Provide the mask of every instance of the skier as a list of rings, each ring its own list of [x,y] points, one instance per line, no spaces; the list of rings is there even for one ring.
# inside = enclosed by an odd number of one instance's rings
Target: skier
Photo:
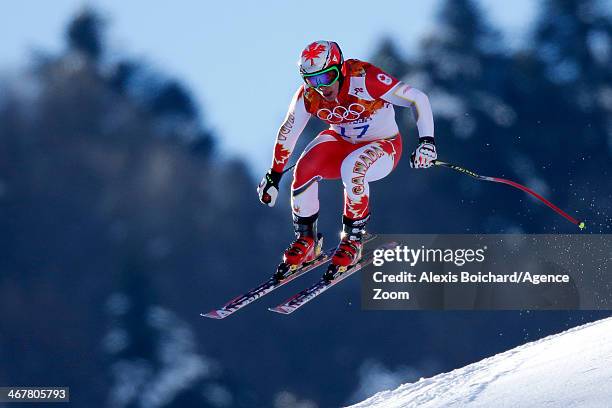
[[[341,239],[325,275],[330,280],[360,260],[366,224],[370,218],[369,203],[369,183],[383,178],[393,170],[401,157],[402,143],[394,113],[394,105],[411,108],[416,120],[420,143],[409,159],[412,168],[429,168],[437,158],[434,136],[433,116],[428,98],[423,92],[400,81],[373,65],[356,59],[345,60],[337,43],[330,41],[317,41],[308,45],[302,52],[298,62],[300,73],[304,82],[294,95],[283,123],[276,137],[271,167],[257,188],[260,201],[271,207],[275,204],[282,174],[297,141],[312,115],[329,124],[329,129],[322,131],[305,148],[295,166],[291,191],[291,202],[296,239],[285,252],[276,274],[279,280],[292,271],[316,259],[321,250],[322,236],[317,233],[317,220],[319,211],[318,184],[320,180],[341,178],[344,186],[344,205]]]

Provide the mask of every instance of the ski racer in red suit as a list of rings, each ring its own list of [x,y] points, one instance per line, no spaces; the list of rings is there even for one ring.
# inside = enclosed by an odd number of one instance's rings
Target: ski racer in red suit
[[[321,240],[316,227],[319,209],[318,182],[324,179],[342,179],[345,197],[341,239],[326,276],[333,278],[360,259],[362,252],[362,240],[369,217],[369,182],[379,180],[390,174],[399,161],[402,151],[402,143],[394,113],[394,105],[410,108],[415,115],[419,136],[419,144],[409,161],[412,168],[427,168],[432,166],[437,157],[434,139],[433,117],[428,97],[422,92],[394,78],[372,64],[354,59],[345,60],[337,43],[329,41],[317,41],[308,45],[302,52],[298,64],[304,82],[293,96],[288,112],[276,138],[271,169],[265,175],[258,187],[260,202],[273,207],[278,193],[278,186],[284,168],[300,135],[311,117],[316,117],[329,124],[329,128],[318,134],[303,151],[295,167],[291,195],[293,217],[296,239],[285,252],[282,264],[293,270],[315,259],[321,251]]]

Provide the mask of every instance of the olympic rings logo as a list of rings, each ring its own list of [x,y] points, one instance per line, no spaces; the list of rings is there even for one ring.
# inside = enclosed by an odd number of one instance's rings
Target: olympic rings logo
[[[319,109],[317,112],[317,117],[325,121],[332,123],[342,123],[343,121],[347,121],[351,122],[359,119],[362,113],[367,109],[362,105],[358,103],[352,103],[347,108],[343,106],[336,106],[332,110],[325,108]]]

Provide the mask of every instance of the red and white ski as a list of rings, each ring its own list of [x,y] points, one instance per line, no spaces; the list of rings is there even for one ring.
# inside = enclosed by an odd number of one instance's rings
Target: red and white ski
[[[374,256],[372,250],[362,257],[360,261],[343,272],[337,277],[331,281],[322,277],[321,279],[308,288],[296,294],[277,306],[267,309],[271,311],[283,314],[290,314],[324,292],[342,281],[366,266],[372,263]],[[378,249],[391,249],[397,246],[397,242],[391,242],[383,245]]]
[[[337,248],[333,247],[321,252],[318,258],[312,262],[297,269],[285,278],[280,281],[274,277],[270,277],[267,281],[241,295],[231,300],[219,309],[215,309],[207,313],[201,313],[200,316],[216,319],[222,319],[232,314],[271,292],[276,289],[288,283],[302,275],[330,261],[331,257]],[[368,242],[374,239],[376,235],[368,235],[363,242]]]

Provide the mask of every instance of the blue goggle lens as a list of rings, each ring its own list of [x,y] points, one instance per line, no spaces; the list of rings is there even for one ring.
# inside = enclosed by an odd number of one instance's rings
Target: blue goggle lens
[[[332,68],[313,75],[304,76],[304,79],[307,84],[314,88],[326,87],[332,85],[339,77],[339,72],[336,67],[332,67]]]

